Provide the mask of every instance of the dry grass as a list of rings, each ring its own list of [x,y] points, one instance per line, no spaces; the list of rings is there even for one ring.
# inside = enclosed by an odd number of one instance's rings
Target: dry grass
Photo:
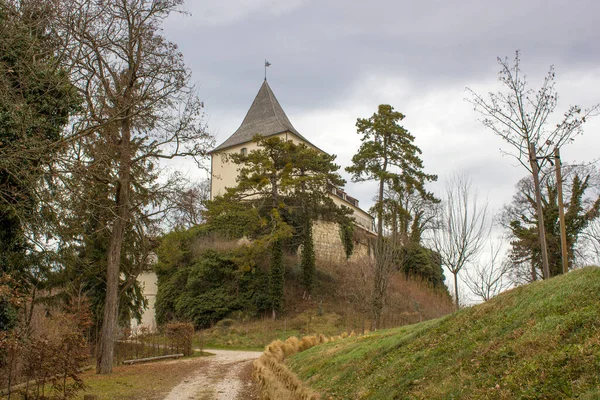
[[[381,328],[387,328],[405,325],[423,321],[449,314],[453,311],[452,301],[446,289],[434,288],[428,283],[416,278],[407,278],[402,272],[394,272],[391,276],[383,311]],[[324,264],[319,266],[320,271],[330,277],[333,283],[327,289],[335,295],[335,300],[331,302],[332,311],[339,313],[347,320],[346,326],[347,330],[362,331],[371,325],[371,301],[374,277],[373,262],[369,258],[354,262],[334,263]]]
[[[312,299],[303,299],[304,290],[301,285],[301,273],[297,265],[288,269],[286,277],[285,300],[284,311],[276,321],[269,316],[257,319],[252,319],[245,315],[232,315],[231,319],[218,324],[197,334],[195,341],[196,347],[260,349],[275,340],[284,340],[291,336],[302,337],[321,333],[330,336],[340,335],[344,332],[352,332],[365,333],[371,329],[371,291],[373,284],[372,271],[366,263],[333,263],[318,266],[316,285]],[[383,327],[395,327],[427,320],[448,314],[453,310],[452,301],[446,292],[431,288],[426,283],[416,280],[408,279],[400,272],[392,275],[383,315]]]
[[[198,370],[205,361],[201,358],[190,358],[176,361],[161,361],[152,363],[113,367],[113,373],[109,375],[96,375],[93,367],[81,374],[87,388],[77,394],[76,399],[83,399],[86,394],[97,395],[99,400],[161,400],[178,384],[187,376]],[[21,398],[17,395],[10,398],[17,400]]]

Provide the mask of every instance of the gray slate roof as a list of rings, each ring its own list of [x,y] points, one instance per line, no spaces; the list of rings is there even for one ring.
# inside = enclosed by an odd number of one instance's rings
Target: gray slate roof
[[[302,136],[292,125],[272,91],[266,80],[265,80],[244,119],[240,127],[224,142],[211,151],[214,152],[219,151],[237,145],[250,142],[257,133],[266,137],[285,132],[291,132],[306,142],[310,143],[307,139]]]

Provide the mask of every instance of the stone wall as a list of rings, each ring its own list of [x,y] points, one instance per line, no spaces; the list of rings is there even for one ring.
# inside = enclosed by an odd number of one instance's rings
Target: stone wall
[[[339,225],[336,223],[318,220],[313,223],[313,237],[316,259],[322,262],[341,262],[346,261],[346,256],[340,232]],[[355,231],[353,236],[354,242],[354,249],[349,261],[357,261],[365,257],[370,257],[372,253],[369,242],[375,235],[355,225]]]

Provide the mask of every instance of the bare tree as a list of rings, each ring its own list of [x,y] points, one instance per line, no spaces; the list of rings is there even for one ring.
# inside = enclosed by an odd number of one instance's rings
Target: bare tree
[[[441,207],[439,227],[433,231],[433,242],[434,248],[439,254],[442,264],[453,274],[454,284],[455,306],[458,310],[459,304],[458,274],[465,266],[474,261],[484,246],[489,235],[490,228],[487,215],[487,202],[482,204],[478,199],[477,193],[472,191],[470,179],[465,174],[455,174],[446,180],[446,198]]]
[[[562,120],[555,125],[551,125],[550,118],[557,106],[558,98],[554,81],[555,75],[554,68],[551,66],[540,89],[536,92],[527,87],[527,80],[520,68],[520,52],[517,50],[513,65],[506,59],[497,58],[501,68],[499,80],[504,85],[507,92],[489,93],[487,99],[468,89],[474,109],[482,115],[482,123],[508,143],[512,150],[502,152],[513,157],[532,174],[535,188],[538,218],[538,227],[544,277],[549,278],[548,254],[543,217],[539,172],[550,159],[555,149],[559,149],[565,144],[574,140],[575,136],[582,133],[582,124],[598,111],[598,104],[587,110],[583,110],[580,106],[570,106]]]
[[[484,301],[487,301],[512,285],[509,279],[509,275],[511,268],[510,262],[503,259],[502,248],[499,244],[494,245],[490,240],[489,251],[489,258],[475,262],[473,268],[467,269],[466,274],[462,279],[472,293]]]
[[[426,197],[417,192],[412,192],[405,190],[397,190],[388,187],[384,192],[384,199],[382,202],[383,231],[389,233],[393,242],[400,242],[405,245],[412,243],[420,243],[423,235],[427,231],[435,228],[438,219],[437,215],[439,199],[428,193]],[[378,206],[374,206],[370,211],[376,214]]]
[[[172,192],[172,202],[168,215],[173,225],[177,227],[188,228],[201,224],[204,220],[202,214],[205,209],[205,204],[210,198],[210,180],[204,180],[180,188]]]
[[[374,258],[365,261],[372,263],[374,271],[374,286],[372,296],[373,328],[375,330],[381,327],[382,323],[381,319],[383,310],[385,306],[386,298],[391,274],[396,271],[402,268],[403,258],[399,243],[395,243],[389,240],[383,239],[378,245],[374,246]]]
[[[600,220],[596,219],[596,220],[591,221],[581,235],[581,239],[579,245],[576,249],[574,267],[581,267],[587,265],[600,265]]]
[[[75,130],[69,139],[80,138],[84,151],[93,151],[94,157],[79,157],[80,167],[95,171],[94,179],[105,183],[114,203],[106,209],[110,238],[107,252],[106,297],[100,342],[97,358],[97,373],[108,373],[112,371],[113,354],[117,325],[123,241],[136,207],[142,207],[145,202],[137,201],[136,194],[151,197],[157,176],[156,165],[159,159],[186,156],[196,157],[204,155],[212,143],[202,124],[202,105],[190,83],[190,75],[176,46],[161,36],[161,23],[182,4],[182,0],[120,0],[114,1],[86,0],[74,0],[65,3],[62,17],[61,36],[65,41],[66,59],[85,105],[74,126]],[[98,170],[98,164],[106,167]]]

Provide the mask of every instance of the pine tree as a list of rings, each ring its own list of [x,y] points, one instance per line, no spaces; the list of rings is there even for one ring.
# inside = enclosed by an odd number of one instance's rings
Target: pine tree
[[[338,166],[333,163],[335,157],[309,147],[303,143],[298,144],[276,137],[257,137],[253,140],[258,144],[258,148],[245,154],[237,153],[228,156],[231,161],[240,166],[236,187],[228,188],[225,194],[217,197],[207,204],[206,219],[213,230],[235,237],[245,236],[252,240],[252,246],[270,250],[271,295],[276,296],[283,293],[281,286],[283,258],[279,256],[280,248],[282,253],[285,242],[298,238],[307,250],[303,252],[302,264],[306,294],[310,295],[314,278],[315,265],[312,238],[312,221],[318,218],[347,223],[350,210],[336,206],[328,195],[331,185],[341,186],[344,182],[337,172]],[[282,299],[273,298],[274,316]]]
[[[377,217],[377,229],[378,237],[375,250],[376,262],[376,267],[374,283],[373,307],[375,326],[379,327],[387,284],[388,274],[394,268],[390,265],[383,265],[392,258],[383,255],[388,253],[384,248],[383,232],[385,195],[385,188],[393,185],[396,191],[409,193],[415,191],[419,193],[424,197],[433,197],[425,188],[426,183],[437,179],[437,175],[430,175],[423,172],[423,163],[419,156],[422,151],[412,142],[416,138],[398,123],[406,117],[401,113],[396,111],[389,105],[383,104],[378,107],[378,111],[369,118],[357,118],[357,133],[362,135],[362,143],[357,153],[352,158],[352,166],[345,168],[351,174],[354,182],[377,180],[379,187],[377,199],[375,206]]]

